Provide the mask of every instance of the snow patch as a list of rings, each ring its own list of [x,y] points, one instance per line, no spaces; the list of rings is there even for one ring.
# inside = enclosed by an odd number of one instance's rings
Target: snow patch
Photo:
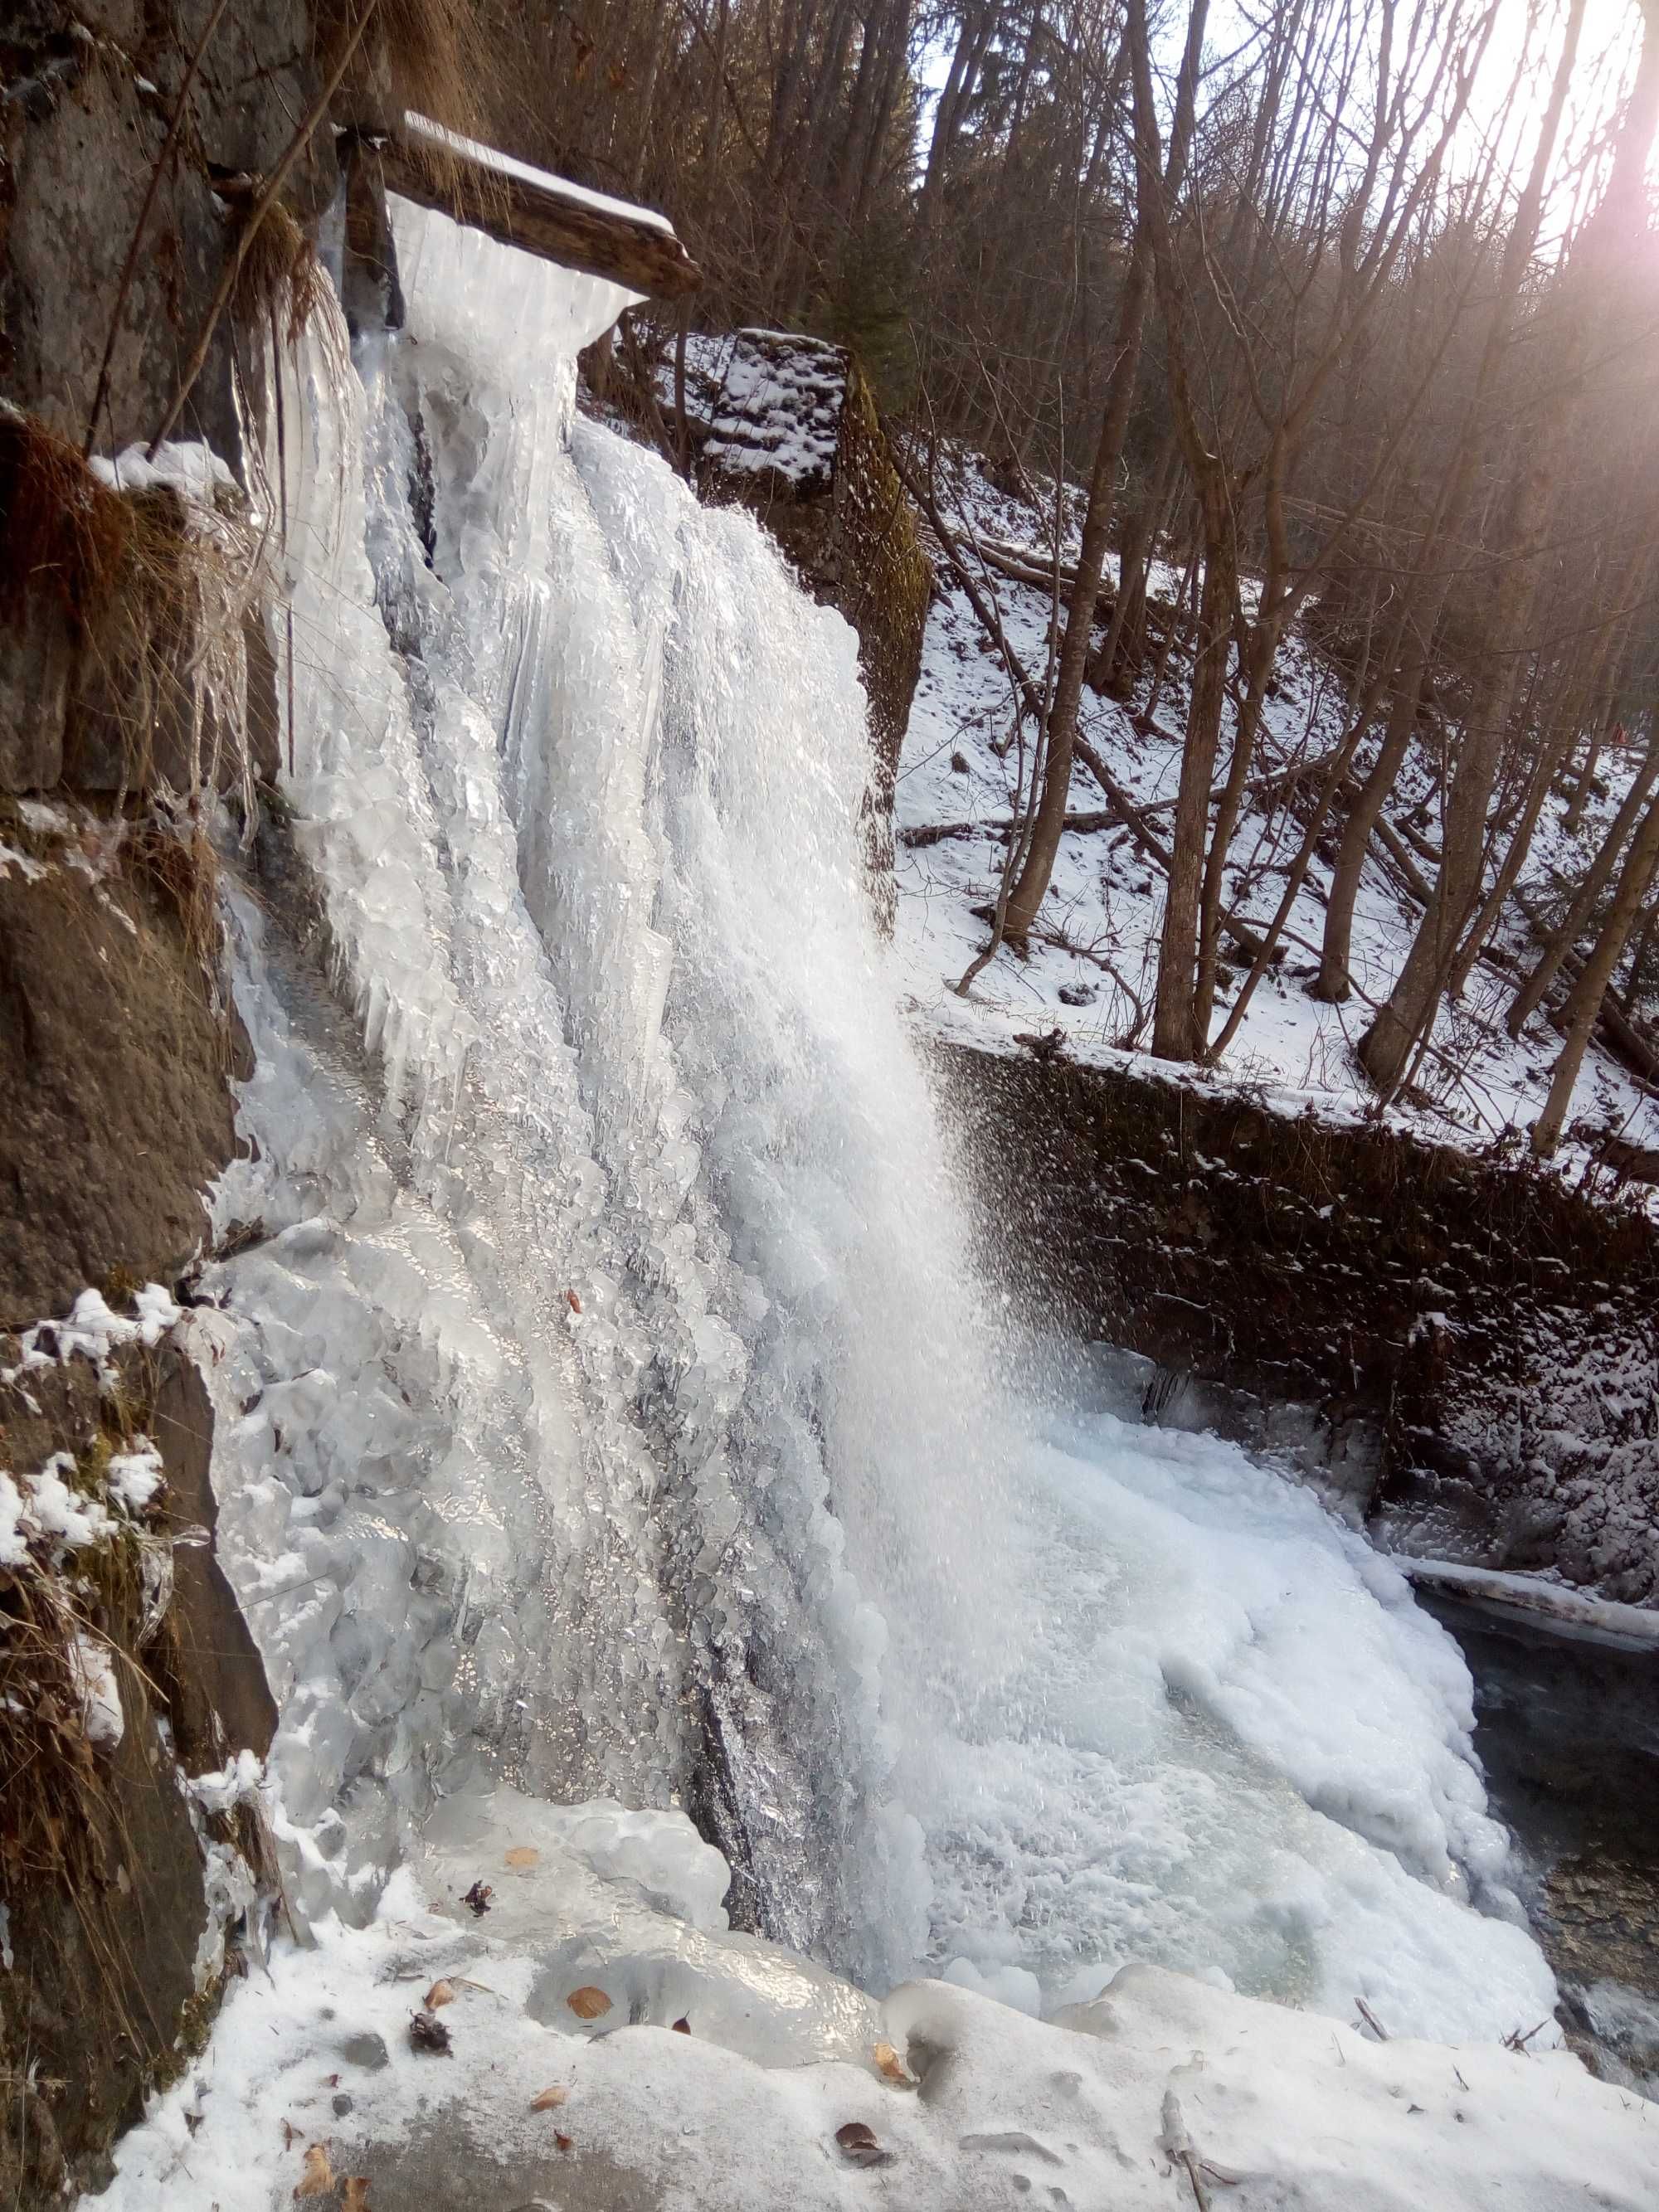
[[[83,1726],[89,1741],[101,1748],[112,1751],[120,1744],[125,1734],[125,1721],[112,1650],[106,1643],[84,1633],[77,1633],[66,1647],[71,1676],[81,1701]]]

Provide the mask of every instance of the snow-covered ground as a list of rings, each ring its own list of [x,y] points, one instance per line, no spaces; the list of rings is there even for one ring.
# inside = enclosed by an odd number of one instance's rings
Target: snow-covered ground
[[[605,1804],[553,1811],[507,1792],[445,1808],[442,1833],[392,1880],[368,1929],[323,1923],[314,1949],[284,1947],[234,1987],[207,2053],[123,2148],[106,2212],[339,2203],[359,2212],[460,2212],[534,2204],[609,2212],[846,2212],[872,2203],[915,2212],[983,2212],[1024,2202],[1090,2212],[1169,2212],[1194,2204],[1255,2212],[1648,2212],[1659,2191],[1659,2106],[1591,2079],[1570,2055],[1381,2039],[1387,2021],[1337,2022],[1243,1999],[1194,1979],[1133,1966],[1049,2023],[937,1980],[902,1985],[879,2003],[773,1946],[724,1933],[702,1845],[681,1816],[628,1816]],[[474,1882],[490,1891],[482,1916],[463,1901]]]
[[[1123,1060],[1170,1079],[1249,1087],[1275,1109],[1352,1119],[1374,1106],[1352,1048],[1401,966],[1419,912],[1373,849],[1356,908],[1352,965],[1359,994],[1340,1006],[1312,997],[1329,869],[1316,857],[1288,923],[1285,956],[1260,985],[1225,1059],[1214,1073],[1173,1073],[1146,1053],[1165,881],[1122,826],[1065,834],[1040,933],[1024,959],[1004,949],[963,1000],[953,988],[990,933],[972,910],[995,898],[1018,772],[1008,678],[961,589],[942,562],[897,787],[899,939],[909,994],[927,1024],[960,1040],[1006,1047],[1016,1035],[1062,1030],[1066,1050],[1085,1063]],[[1441,1017],[1443,1057],[1425,1063],[1421,1097],[1389,1117],[1439,1141],[1480,1146],[1527,1129],[1542,1104],[1559,1038],[1539,1018],[1518,1043],[1502,1025],[1514,981],[1480,963],[1461,1007]],[[1172,654],[1154,722],[1142,733],[1152,672],[1126,708],[1085,688],[1081,729],[1115,779],[1166,838],[1178,781],[1189,666]],[[1269,783],[1286,768],[1319,757],[1340,738],[1347,702],[1333,668],[1298,635],[1280,653],[1278,696],[1267,702],[1255,784]],[[1266,929],[1304,830],[1291,814],[1247,809],[1236,832],[1228,889],[1237,911]],[[1620,1066],[1592,1047],[1569,1116],[1647,1146],[1659,1145],[1659,1111]],[[1553,865],[1581,872],[1622,797],[1631,768],[1613,755],[1602,762],[1609,795],[1591,805],[1573,836],[1550,801],[1520,888],[1537,894]],[[1042,543],[1040,518],[961,459],[949,481],[951,507],[975,538],[1029,547]],[[1040,683],[1047,652],[1051,599],[1044,590],[988,573],[1011,645]],[[1427,790],[1427,763],[1419,748],[1409,757],[1389,813],[1407,816]],[[1078,812],[1109,812],[1110,805],[1080,761],[1073,769],[1071,805]],[[947,823],[974,824],[972,834],[915,847],[904,835]],[[1529,944],[1514,904],[1499,940],[1519,957]],[[1152,592],[1173,600],[1181,578],[1168,568],[1154,570]],[[1241,977],[1224,966],[1218,1026]],[[1564,1173],[1583,1167],[1583,1148],[1569,1146],[1559,1158]]]

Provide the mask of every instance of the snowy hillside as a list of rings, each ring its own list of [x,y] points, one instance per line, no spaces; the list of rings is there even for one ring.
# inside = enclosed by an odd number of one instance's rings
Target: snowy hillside
[[[1045,909],[1045,927],[1024,958],[1004,948],[962,1000],[953,988],[989,935],[975,910],[994,899],[1020,771],[1008,676],[963,592],[942,560],[897,789],[899,941],[909,995],[929,1025],[961,1040],[1006,1047],[1017,1036],[1061,1031],[1066,1053],[1096,1064],[1134,1051],[1139,1069],[1183,1081],[1249,1087],[1275,1109],[1346,1118],[1376,1110],[1352,1048],[1397,973],[1421,910],[1374,842],[1354,920],[1354,997],[1340,1006],[1313,998],[1328,867],[1316,860],[1290,918],[1283,956],[1258,990],[1218,1070],[1170,1069],[1147,1055],[1164,881],[1079,759],[1073,772],[1072,814]],[[1539,1017],[1519,1043],[1502,1026],[1515,977],[1481,962],[1455,1016],[1444,1018],[1419,1089],[1390,1120],[1436,1140],[1474,1146],[1514,1142],[1541,1107],[1559,1040]],[[1337,673],[1303,637],[1285,646],[1227,880],[1235,913],[1267,928],[1304,825],[1277,798],[1288,771],[1317,760],[1340,738],[1346,703]],[[1152,825],[1167,836],[1180,771],[1189,665],[1177,648],[1154,702],[1155,669],[1144,672],[1127,707],[1085,689],[1081,732]],[[1593,1048],[1575,1093],[1572,1119],[1644,1146],[1659,1145],[1659,1109],[1618,1063]],[[1044,523],[1032,507],[997,490],[972,461],[961,461],[948,493],[964,540],[1040,546]],[[1571,842],[1579,874],[1621,799],[1630,770],[1616,763],[1573,838],[1551,801],[1519,890],[1535,899]],[[1051,616],[1050,593],[985,568],[1010,643],[1040,683]],[[1431,787],[1421,746],[1408,760],[1389,811],[1431,845],[1439,831],[1431,805],[1417,825],[1410,818]],[[1529,949],[1525,921],[1513,901],[1498,943],[1518,958]],[[1173,599],[1182,580],[1169,568],[1153,571],[1152,596]],[[1223,965],[1217,1025],[1241,977]],[[1587,1155],[1582,1144],[1563,1148],[1562,1171],[1578,1172]]]

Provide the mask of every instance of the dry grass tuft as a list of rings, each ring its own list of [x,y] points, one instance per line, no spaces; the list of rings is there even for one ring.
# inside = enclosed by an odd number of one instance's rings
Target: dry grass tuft
[[[238,276],[233,306],[239,319],[251,330],[291,347],[295,346],[324,307],[330,284],[313,245],[290,211],[278,201],[270,205],[251,240]]]
[[[0,402],[0,619],[15,631],[27,621],[31,599],[44,592],[56,598],[82,632],[110,602],[128,550],[132,524],[125,502],[94,474],[78,449],[34,417]]]
[[[155,820],[142,822],[128,836],[126,848],[133,871],[149,884],[179,921],[189,953],[212,974],[216,970],[220,944],[217,898],[219,871],[217,855],[210,838],[198,818],[176,831]]]
[[[463,217],[489,216],[487,202],[499,198],[488,174],[470,167],[465,156],[424,136],[417,139],[403,131],[402,118],[412,112],[455,135],[488,144],[500,144],[505,119],[523,105],[520,84],[531,58],[523,28],[506,12],[478,0],[380,0],[366,50],[372,83],[368,103],[369,116],[402,138],[406,152]],[[350,0],[332,0],[343,14]]]
[[[507,84],[501,58],[506,37],[501,25],[489,25],[476,0],[380,0],[379,31],[395,98],[403,109],[415,111],[453,131],[474,139],[487,139]]]

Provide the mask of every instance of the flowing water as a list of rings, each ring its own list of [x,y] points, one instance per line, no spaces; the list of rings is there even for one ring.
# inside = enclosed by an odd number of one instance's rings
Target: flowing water
[[[574,356],[622,297],[398,205],[408,330],[362,340],[349,367],[338,330],[313,337],[270,415],[271,495],[285,519],[294,687],[286,817],[232,903],[240,1004],[258,1058],[242,1108],[250,1150],[219,1193],[228,1243],[199,1330],[218,1408],[222,1547],[264,1651],[283,1721],[273,1756],[300,1907],[362,1913],[435,1802],[497,1776],[538,1796],[687,1808],[733,1863],[732,1915],[880,1988],[921,1965],[1036,2008],[1086,1995],[1137,1956],[1346,2014],[1362,1995],[1396,2032],[1496,2036],[1550,2012],[1553,1985],[1509,1891],[1507,1849],[1471,1759],[1468,1671],[1393,1571],[1293,1482],[1218,1439],[1144,1431],[1082,1369],[1025,1338],[979,1283],[928,1085],[873,928],[857,817],[867,756],[852,633],[805,598],[746,516],[702,508],[659,460],[574,416]]]

